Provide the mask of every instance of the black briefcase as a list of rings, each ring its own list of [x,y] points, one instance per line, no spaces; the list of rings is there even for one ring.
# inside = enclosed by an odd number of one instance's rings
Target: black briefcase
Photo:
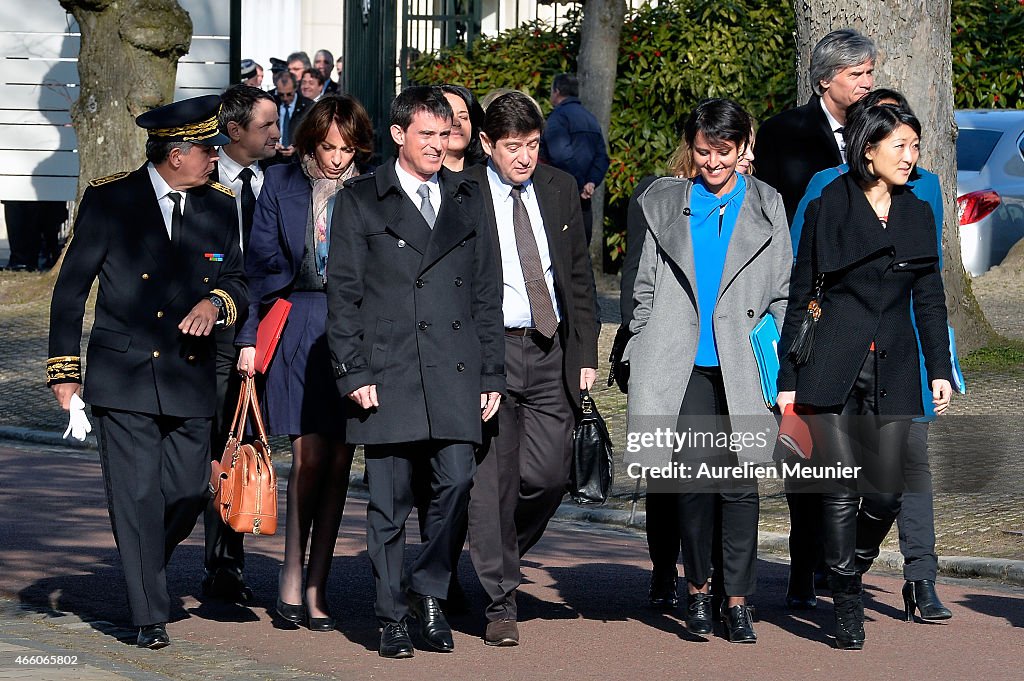
[[[613,448],[606,425],[588,391],[584,390],[581,394],[581,417],[577,423],[573,435],[573,455],[568,492],[575,503],[582,505],[603,504],[607,499],[613,478],[614,460]]]

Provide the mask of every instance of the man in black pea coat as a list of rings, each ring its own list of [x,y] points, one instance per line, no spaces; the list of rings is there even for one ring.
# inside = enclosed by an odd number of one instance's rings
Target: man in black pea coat
[[[846,120],[846,109],[873,88],[873,73],[877,50],[871,39],[852,29],[841,29],[828,34],[817,43],[812,51],[809,73],[814,93],[806,104],[780,113],[765,121],[757,132],[756,144],[755,175],[779,191],[783,199],[788,221],[792,223],[795,212],[811,178],[818,172],[845,162],[845,144],[842,140],[842,130]]]
[[[332,222],[328,266],[328,335],[339,391],[353,402],[346,434],[350,443],[364,444],[370,496],[367,514],[367,544],[376,583],[376,613],[383,626],[379,653],[385,657],[409,657],[414,653],[405,622],[411,610],[429,647],[441,651],[453,650],[451,631],[437,602],[447,594],[454,531],[463,521],[475,466],[474,449],[482,440],[482,423],[495,413],[505,387],[500,292],[490,233],[484,227],[484,198],[476,183],[441,169],[453,114],[440,88],[412,87],[402,92],[391,105],[391,135],[398,149],[396,162],[381,165],[374,174],[352,179],[347,189],[338,194]],[[413,504],[412,472],[415,459],[429,458],[432,481],[423,548],[403,580],[405,523]]]
[[[576,182],[570,174],[538,163],[543,119],[528,96],[513,92],[496,99],[488,108],[480,138],[490,159],[487,165],[470,167],[466,174],[477,180],[486,199],[486,223],[498,252],[498,275],[503,285],[504,343],[508,396],[499,409],[497,419],[487,425],[469,505],[470,552],[475,569],[491,601],[485,612],[488,623],[483,640],[490,645],[509,646],[518,644],[516,590],[520,582],[520,558],[539,540],[563,497],[569,478],[572,430],[579,410],[580,390],[591,388],[596,377],[597,349],[593,281]]]
[[[146,166],[92,181],[83,196],[72,239],[54,289],[51,307],[47,381],[62,407],[67,410],[82,384],[80,349],[85,302],[93,282],[99,277],[99,290],[88,350],[84,397],[96,419],[111,522],[124,570],[133,623],[139,627],[138,646],[158,649],[170,643],[164,626],[171,612],[164,571],[174,547],[189,535],[206,502],[210,471],[209,437],[216,396],[214,327],[230,327],[247,303],[235,203],[230,189],[209,180],[216,157],[215,146],[229,141],[217,130],[217,95],[181,101],[143,114],[136,122],[149,131]]]

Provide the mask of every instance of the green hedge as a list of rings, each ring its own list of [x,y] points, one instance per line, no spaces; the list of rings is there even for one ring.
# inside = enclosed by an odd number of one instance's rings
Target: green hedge
[[[609,137],[611,164],[607,178],[606,236],[611,260],[623,252],[624,209],[636,182],[646,174],[662,172],[677,143],[683,119],[698,101],[709,96],[727,96],[740,102],[760,121],[796,103],[794,15],[788,0],[665,0],[656,8],[645,6],[627,15],[622,34]],[[533,95],[548,114],[550,81],[556,73],[575,70],[579,43],[580,14],[576,13],[559,29],[535,22],[475,42],[469,49],[455,48],[422,57],[411,69],[410,80],[421,83],[462,83],[480,96],[497,87],[519,88]],[[956,107],[1024,107],[1021,73],[1024,68],[1024,0],[953,0],[953,66]]]

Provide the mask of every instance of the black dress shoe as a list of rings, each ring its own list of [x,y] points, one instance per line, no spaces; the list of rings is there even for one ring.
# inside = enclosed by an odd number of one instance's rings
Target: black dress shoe
[[[140,627],[137,639],[137,647],[155,650],[165,647],[170,644],[170,640],[165,628],[165,624],[161,623]]]
[[[686,623],[689,631],[694,634],[701,635],[707,635],[713,632],[711,597],[709,593],[698,592],[693,594],[688,594],[687,599]]]
[[[308,607],[307,610],[307,614],[306,625],[309,630],[315,632],[328,632],[333,631],[336,627],[336,622],[334,618],[329,615],[326,617],[314,617],[308,614]]]
[[[915,610],[919,611],[920,619],[928,621],[936,621],[947,620],[952,617],[952,613],[940,600],[935,590],[935,584],[933,580],[918,580],[916,581],[907,581],[904,586],[902,592],[905,608],[905,621],[913,623]]]
[[[385,623],[382,631],[378,654],[382,657],[394,659],[410,658],[414,656],[414,649],[405,622],[396,623]]]
[[[677,584],[677,576],[671,575],[667,578],[656,577],[652,576],[649,592],[649,605],[654,608],[658,609],[669,610],[673,608],[678,604]]]
[[[751,644],[756,643],[757,638],[753,628],[751,614],[748,606],[744,604],[730,607],[723,604],[721,611],[726,637],[729,642]]]
[[[285,603],[279,596],[276,602],[276,611],[278,615],[287,621],[296,624],[300,624],[306,621],[305,605],[296,605]]]
[[[254,597],[252,590],[247,586],[241,574],[234,570],[226,568],[218,568],[211,572],[207,571],[202,583],[202,592],[205,597],[241,604],[251,603]]]
[[[410,593],[410,609],[412,614],[418,621],[421,635],[429,647],[440,652],[453,652],[454,646],[451,629],[445,618],[438,599],[432,596],[420,596],[416,594]]]

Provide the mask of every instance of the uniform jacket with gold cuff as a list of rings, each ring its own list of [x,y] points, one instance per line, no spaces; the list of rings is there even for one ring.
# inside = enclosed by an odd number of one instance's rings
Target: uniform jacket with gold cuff
[[[99,278],[94,324],[89,340],[85,366],[85,400],[93,406],[183,417],[212,416],[215,403],[215,335],[200,337],[184,335],[177,326],[202,298],[216,293],[224,302],[222,318],[229,327],[247,305],[247,292],[238,235],[237,209],[231,191],[216,184],[187,190],[180,241],[176,249],[171,243],[146,166],[134,171],[93,181],[84,194],[71,240],[55,286],[51,303],[47,383],[81,382],[80,349],[85,305],[92,283]]]

